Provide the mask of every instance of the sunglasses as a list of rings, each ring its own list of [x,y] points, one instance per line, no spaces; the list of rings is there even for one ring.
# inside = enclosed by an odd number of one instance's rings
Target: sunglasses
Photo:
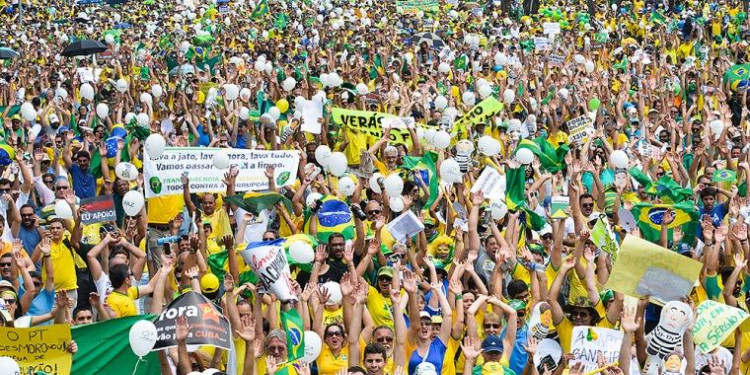
[[[339,337],[343,337],[343,333],[340,331],[330,331],[325,334],[326,337],[333,337],[337,336]]]
[[[46,184],[51,184],[55,181],[51,180],[44,180],[43,182]]]
[[[15,304],[16,300],[14,299],[4,299],[5,304],[7,305],[11,305]]]
[[[12,190],[8,189],[0,189],[0,194],[3,194],[8,193]]]
[[[376,342],[381,343],[389,342],[389,343],[394,341],[394,338],[390,336],[386,336],[384,337],[380,337],[376,339]]]
[[[378,281],[387,282],[391,282],[392,280],[392,278],[390,277],[380,277],[379,276]]]
[[[4,263],[0,263],[0,268],[7,268],[11,267],[11,263],[7,263],[3,262]]]
[[[286,347],[282,346],[271,346],[267,348],[268,352],[275,353],[283,353],[286,349]]]
[[[376,215],[382,212],[381,210],[371,210],[366,212],[369,215]]]
[[[594,206],[594,204],[592,203],[588,203],[584,204],[582,204],[580,205],[584,208],[593,208]]]
[[[542,236],[542,239],[545,240],[551,240],[553,239],[553,235],[549,234],[546,234]]]
[[[266,237],[268,238],[263,238],[263,240],[264,242],[273,241],[277,238],[273,237]]]
[[[488,324],[483,324],[483,327],[486,329],[498,329],[500,328],[500,324],[498,323],[486,323]]]
[[[67,186],[57,186],[55,189],[58,191],[62,190],[66,190],[70,188]]]
[[[571,317],[575,317],[579,316],[583,317],[587,317],[589,316],[589,312],[584,310],[575,310],[570,312]]]

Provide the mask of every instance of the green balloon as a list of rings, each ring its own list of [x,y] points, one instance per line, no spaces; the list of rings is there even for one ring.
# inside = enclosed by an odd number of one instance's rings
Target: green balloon
[[[588,106],[591,111],[596,111],[600,107],[601,103],[599,99],[597,98],[593,98],[588,102]]]

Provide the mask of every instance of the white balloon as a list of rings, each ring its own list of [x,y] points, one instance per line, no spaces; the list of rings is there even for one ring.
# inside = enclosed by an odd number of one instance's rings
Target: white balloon
[[[402,197],[399,195],[400,196],[389,197],[389,207],[392,211],[396,212],[400,212],[404,210],[405,205]]]
[[[345,174],[348,166],[348,162],[346,157],[344,153],[338,152],[332,152],[328,162],[328,167],[331,173],[335,176],[339,177]]]
[[[328,281],[320,287],[325,288],[329,295],[329,299],[326,303],[326,305],[334,305],[340,303],[342,298],[341,288],[339,283],[334,281]]]
[[[136,179],[138,175],[138,171],[136,167],[132,164],[128,162],[119,162],[115,167],[115,173],[117,177],[123,180],[128,181],[132,181]]]
[[[132,350],[138,357],[142,357],[148,354],[153,348],[157,339],[157,331],[155,325],[151,322],[147,320],[141,320],[132,325],[129,332],[129,342]]]
[[[275,120],[273,121],[278,121],[280,117],[281,113],[278,107],[274,106],[270,108],[269,107],[268,114]]]
[[[358,95],[366,95],[369,93],[369,89],[367,85],[364,83],[360,83],[356,85],[356,90]]]
[[[151,94],[149,93],[145,93],[145,92],[140,95],[140,102],[145,104],[149,106],[152,106],[153,104],[153,99]]]
[[[384,179],[383,175],[377,172],[370,177],[369,182],[370,189],[377,194],[381,194],[383,192],[382,191],[378,182],[380,179]]]
[[[444,62],[441,62],[438,67],[438,71],[441,73],[448,73],[450,70],[450,66],[448,63]]]
[[[129,124],[134,120],[136,120],[136,116],[135,113],[129,112],[125,115],[125,124]]]
[[[107,104],[103,103],[99,103],[96,108],[96,113],[99,118],[104,119],[109,115],[109,108]]]
[[[426,130],[424,136],[425,141],[431,144],[434,142],[434,139],[438,131],[433,128],[430,128]]]
[[[326,145],[321,145],[316,148],[315,153],[315,159],[320,165],[324,167],[328,166],[332,153],[331,149]]]
[[[140,126],[144,126],[144,127],[148,126],[150,122],[150,118],[148,114],[146,113],[139,113],[136,117],[137,122]]]
[[[504,91],[503,96],[504,102],[509,105],[512,104],[515,100],[515,91],[509,88]]]
[[[483,99],[489,97],[492,93],[492,88],[489,84],[480,85],[478,90],[481,98]]]
[[[128,84],[126,80],[124,79],[118,79],[115,83],[115,88],[118,92],[122,93],[126,92],[128,88]]]
[[[588,73],[590,73],[594,71],[595,67],[595,65],[593,61],[589,60],[587,60],[584,65],[585,71]]]
[[[404,183],[400,176],[396,173],[394,173],[385,178],[384,182],[383,182],[385,189],[389,196],[393,197],[401,195],[403,190]]]
[[[629,163],[629,159],[627,155],[624,151],[620,150],[616,150],[611,153],[610,158],[611,161],[614,166],[619,169],[626,169]]]
[[[583,64],[585,62],[585,58],[580,54],[576,54],[574,57],[574,61],[579,64]]]
[[[230,159],[228,153],[222,150],[215,152],[212,158],[212,163],[214,167],[218,169],[223,169],[221,170],[228,168],[230,164]]]
[[[159,158],[163,154],[166,147],[166,142],[163,136],[160,134],[153,133],[147,137],[144,147],[146,152],[149,156],[150,159],[154,160]]]
[[[533,152],[530,150],[526,148],[520,148],[516,153],[514,159],[518,162],[525,165],[531,164],[533,160],[534,156]]]
[[[476,98],[473,92],[464,92],[462,96],[462,100],[464,104],[468,106],[472,106],[475,104]]]
[[[442,110],[446,108],[448,104],[448,100],[445,96],[441,95],[440,95],[436,97],[434,102],[435,106],[438,110]]]
[[[435,135],[433,141],[434,146],[439,150],[443,150],[449,147],[451,138],[450,134],[447,131],[443,130],[439,130]]]
[[[13,358],[9,357],[0,357],[0,374],[5,375],[14,375],[21,374],[20,366]]]
[[[68,97],[68,93],[67,92],[64,88],[60,87],[55,90],[55,93],[56,97],[60,97],[63,101],[64,100]]]
[[[282,83],[282,87],[286,92],[292,91],[295,87],[297,83],[296,79],[292,77],[287,77]]]
[[[115,40],[113,35],[112,34],[109,34],[105,35],[105,42],[108,44],[114,44]]]
[[[249,100],[251,96],[251,92],[249,88],[244,88],[240,90],[240,94],[239,95],[241,100],[245,101]]]
[[[504,66],[507,65],[508,61],[508,60],[507,56],[503,53],[501,52],[497,52],[494,57],[494,58],[496,65]]]
[[[295,262],[305,264],[311,263],[314,259],[314,251],[311,245],[304,241],[300,240],[291,243],[289,247],[289,255]]]
[[[342,194],[346,196],[350,196],[354,193],[356,186],[356,185],[353,180],[349,177],[345,176],[345,177],[340,178],[338,182],[338,189]]]
[[[84,83],[80,88],[80,96],[85,99],[89,100],[93,100],[94,96],[94,91],[93,87],[89,84],[88,83]]]
[[[245,120],[247,120],[249,117],[249,109],[246,107],[241,107],[240,110],[239,115],[240,119]]]
[[[128,216],[136,216],[140,212],[143,207],[145,203],[143,194],[135,190],[131,190],[126,193],[123,197],[122,203],[123,209]]]
[[[20,109],[22,115],[26,121],[33,121],[35,120],[37,116],[37,112],[32,103],[28,102],[24,102],[21,107],[21,111]]]
[[[239,96],[239,88],[237,85],[233,84],[226,84],[225,86],[224,84],[225,95],[227,100],[236,100]]]
[[[311,193],[306,197],[306,205],[307,207],[311,207],[313,203],[317,200],[322,198],[322,194],[315,192]]]
[[[478,148],[478,152],[487,156],[492,156],[497,155],[501,151],[501,147],[500,142],[496,139],[490,136],[483,136],[477,141]]]
[[[441,164],[439,173],[441,178],[450,184],[459,183],[464,179],[461,172],[459,163],[453,158],[445,159]]]
[[[318,357],[321,351],[322,347],[322,341],[320,337],[316,332],[308,330],[304,332],[304,345],[305,343],[304,354],[302,360],[307,363],[311,363],[315,361]]]
[[[57,200],[54,206],[55,215],[63,219],[73,219],[73,213],[71,208],[68,202],[64,200]]]
[[[154,96],[152,97],[160,98],[163,94],[163,88],[158,84],[154,84],[151,89],[151,94]]]
[[[558,95],[563,99],[567,99],[567,98],[569,94],[569,90],[568,89],[563,87],[558,91]]]

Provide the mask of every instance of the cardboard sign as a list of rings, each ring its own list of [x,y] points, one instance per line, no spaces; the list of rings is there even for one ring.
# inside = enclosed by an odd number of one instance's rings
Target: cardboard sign
[[[402,242],[406,242],[405,240],[420,232],[425,228],[423,224],[415,214],[410,209],[404,213],[400,215],[387,224],[387,228],[389,232],[393,237],[395,239]]]
[[[565,60],[565,56],[559,55],[549,55],[548,57],[548,61],[550,65],[555,66],[563,66]]]
[[[500,180],[505,180],[505,176],[501,175],[497,170],[491,167],[487,167],[482,172],[472,187],[471,192],[475,193],[481,190],[485,198],[496,198],[505,194],[504,183]]]
[[[606,216],[605,216],[598,219],[591,232],[591,239],[598,248],[600,250],[605,252],[610,255],[613,261],[617,260],[617,255],[620,249],[619,244],[616,240],[614,233],[610,227]]]
[[[619,354],[623,337],[623,331],[597,327],[585,326],[575,326],[573,330],[571,342],[571,352],[574,358],[572,364],[580,362],[584,364],[585,367],[583,371],[585,373],[598,369],[597,360],[599,354],[603,355],[606,364],[611,364],[617,362],[619,358]]]
[[[66,375],[71,373],[72,355],[67,351],[71,340],[71,331],[69,325],[57,324],[58,325],[40,326],[29,328],[16,328],[0,327],[0,357],[10,357],[17,361],[23,374],[35,374],[40,371],[50,374],[57,374]]]
[[[750,326],[748,319],[750,315],[744,311],[728,305],[710,300],[706,300],[699,305],[697,309],[697,313],[696,322],[692,330],[693,341],[694,341],[702,353],[708,353],[712,351],[722,343],[737,327],[742,325],[742,331],[746,331]]]
[[[175,331],[177,317],[187,317],[187,323],[189,327],[189,332],[186,341],[186,345],[203,345],[216,347],[228,350],[231,349],[232,332],[227,319],[210,300],[199,293],[191,291],[176,298],[162,313],[154,323],[157,330],[157,341],[153,350],[168,348],[177,346]]]
[[[104,196],[101,196],[83,199],[80,202],[80,207],[86,211],[81,213],[81,222],[86,225],[90,224],[116,220],[116,213],[114,201],[112,195],[108,195]]]
[[[628,234],[621,245],[621,249],[618,254],[618,259],[613,268],[606,287],[624,294],[640,298],[647,295],[658,301],[671,301],[678,300],[690,293],[698,277],[703,264],[640,238]]]
[[[569,130],[569,138],[570,144],[578,148],[582,146],[594,132],[593,123],[588,115],[583,115],[567,121],[567,125]]]
[[[546,22],[544,23],[543,24],[543,33],[547,35],[552,34],[560,34],[561,30],[560,24],[556,22]]]
[[[550,48],[550,42],[548,38],[544,37],[534,37],[533,40],[534,40],[535,48],[536,51],[542,51],[549,50]]]

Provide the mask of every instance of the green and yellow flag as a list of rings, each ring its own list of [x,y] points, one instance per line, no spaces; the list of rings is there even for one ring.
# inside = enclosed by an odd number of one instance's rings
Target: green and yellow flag
[[[269,10],[267,0],[261,0],[255,7],[252,12],[251,14],[251,18],[254,19],[261,17],[269,13]]]
[[[274,192],[248,192],[246,193],[241,193],[226,197],[225,200],[236,205],[244,210],[252,213],[257,216],[265,209],[272,209],[275,204],[280,202],[284,205],[288,212],[292,212],[292,205],[290,200],[281,194]]]
[[[301,317],[296,309],[291,309],[287,311],[280,311],[280,316],[283,327],[287,335],[287,339],[288,357],[289,361],[296,361],[304,356],[305,343],[304,342],[304,325]]]
[[[699,220],[699,212],[691,202],[682,202],[677,204],[663,204],[637,203],[631,211],[637,222],[638,227],[642,234],[643,238],[651,242],[658,243],[663,219],[667,209],[672,209],[675,214],[675,219],[668,227],[669,230],[678,227],[682,227],[685,236],[689,236],[694,235],[692,225],[688,225],[695,223]]]

